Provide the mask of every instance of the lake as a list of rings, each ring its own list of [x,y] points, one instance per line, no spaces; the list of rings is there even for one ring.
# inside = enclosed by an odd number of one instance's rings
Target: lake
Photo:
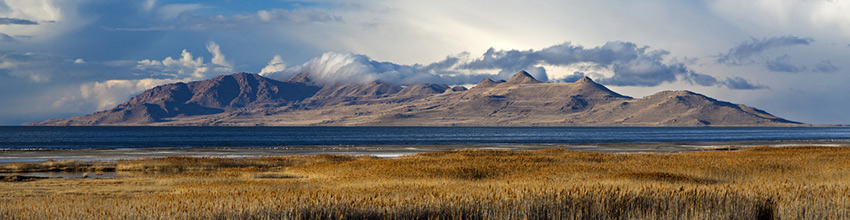
[[[383,145],[464,145],[487,144],[599,144],[622,143],[703,143],[736,142],[828,141],[850,142],[850,127],[41,127],[9,126],[0,128],[0,149],[8,150],[59,149],[175,148],[226,147],[246,147],[257,148],[291,146]]]

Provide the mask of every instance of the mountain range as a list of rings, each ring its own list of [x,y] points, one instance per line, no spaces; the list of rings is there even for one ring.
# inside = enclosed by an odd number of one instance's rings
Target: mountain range
[[[743,105],[720,101],[691,91],[664,91],[642,98],[633,98],[619,94],[586,77],[572,83],[550,83],[538,81],[525,71],[520,71],[507,81],[494,81],[486,78],[470,89],[460,86],[451,87],[439,84],[416,84],[404,86],[380,81],[362,84],[346,83],[319,85],[312,80],[309,73],[303,72],[286,81],[270,79],[256,74],[242,73],[218,76],[209,80],[161,85],[146,91],[111,109],[84,116],[27,123],[27,125],[58,126],[120,125],[183,126],[799,126],[803,124],[774,116],[764,111]]]

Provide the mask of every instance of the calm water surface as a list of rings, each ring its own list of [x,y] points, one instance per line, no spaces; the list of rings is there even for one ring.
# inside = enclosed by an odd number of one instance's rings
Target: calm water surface
[[[268,147],[291,146],[372,145],[451,145],[474,144],[592,144],[615,143],[686,143],[772,141],[850,141],[850,127],[802,127],[780,128],[746,127],[676,127],[672,128],[644,127],[30,127],[13,126],[0,128],[0,149],[10,150],[23,149],[80,149],[113,148],[150,148],[154,147],[177,148],[210,147]]]

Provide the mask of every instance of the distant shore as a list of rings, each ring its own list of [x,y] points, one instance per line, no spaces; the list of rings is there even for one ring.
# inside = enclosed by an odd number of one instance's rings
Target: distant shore
[[[752,147],[764,146],[775,147],[800,146],[850,147],[850,140],[836,140],[834,141],[774,141],[740,142],[688,143],[613,143],[591,144],[483,144],[461,145],[345,145],[323,146],[291,146],[269,147],[194,147],[162,148],[105,148],[83,149],[8,149],[0,150],[0,163],[21,162],[64,161],[68,160],[79,161],[110,161],[179,156],[192,157],[232,158],[247,158],[289,155],[313,155],[317,154],[360,155],[389,158],[427,152],[468,149],[497,149],[521,151],[528,150],[553,149],[562,149],[574,151],[617,153],[671,153],[722,150],[737,150]]]

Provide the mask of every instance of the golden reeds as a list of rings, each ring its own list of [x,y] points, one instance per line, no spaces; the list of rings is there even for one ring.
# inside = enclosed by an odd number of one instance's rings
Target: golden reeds
[[[169,171],[104,179],[44,179],[27,182],[0,182],[0,219],[779,219],[850,219],[850,148],[828,147],[760,147],[734,151],[715,151],[667,154],[623,154],[575,152],[556,149],[532,151],[464,150],[426,153],[391,159],[330,155],[234,159],[212,158],[171,158],[119,161],[110,165],[120,171]],[[93,166],[108,166],[94,162]]]

